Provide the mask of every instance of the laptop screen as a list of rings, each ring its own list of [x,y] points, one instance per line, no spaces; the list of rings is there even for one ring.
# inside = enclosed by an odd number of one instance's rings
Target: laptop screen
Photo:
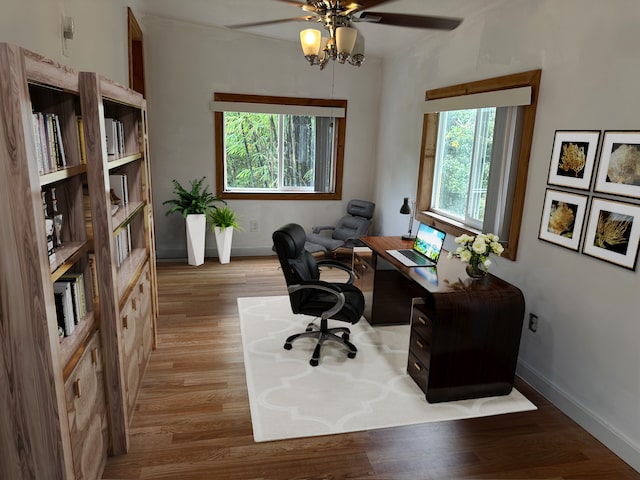
[[[441,253],[446,234],[443,232],[431,226],[421,223],[419,226],[413,247],[414,250],[422,254],[434,262],[434,264],[438,262],[439,257]]]

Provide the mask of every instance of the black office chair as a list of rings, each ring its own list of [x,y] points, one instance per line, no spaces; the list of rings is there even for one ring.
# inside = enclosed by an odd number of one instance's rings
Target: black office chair
[[[329,260],[321,260],[316,262],[311,253],[305,250],[306,235],[303,228],[299,224],[290,223],[275,231],[272,236],[274,245],[287,283],[292,313],[306,315],[321,318],[319,327],[312,321],[304,332],[287,337],[284,348],[288,350],[292,349],[292,342],[300,338],[318,338],[310,363],[313,367],[318,365],[321,347],[325,341],[332,340],[346,347],[350,358],[355,358],[358,349],[349,341],[350,331],[347,327],[328,328],[328,319],[333,319],[353,324],[357,323],[362,315],[365,305],[363,293],[351,283],[354,277],[353,272],[340,262]],[[333,283],[320,280],[319,265],[329,265],[348,272],[351,278],[345,283]]]

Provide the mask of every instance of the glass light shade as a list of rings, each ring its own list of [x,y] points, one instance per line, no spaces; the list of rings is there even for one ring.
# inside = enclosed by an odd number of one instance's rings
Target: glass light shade
[[[301,30],[300,35],[301,47],[305,56],[318,55],[320,49],[321,41],[321,34],[320,30],[314,29],[306,29],[302,31]]]
[[[318,55],[321,60],[325,58],[326,54],[325,50],[329,42],[329,37],[322,36],[324,37],[321,37],[320,47]]]
[[[338,53],[344,53],[350,55],[354,48],[356,41],[357,33],[358,33],[356,29],[349,27],[339,27],[336,31],[336,45]]]
[[[365,40],[362,34],[358,33],[356,39],[354,47],[352,53],[351,51],[351,55],[355,56],[356,55],[363,55],[364,57],[365,51]]]

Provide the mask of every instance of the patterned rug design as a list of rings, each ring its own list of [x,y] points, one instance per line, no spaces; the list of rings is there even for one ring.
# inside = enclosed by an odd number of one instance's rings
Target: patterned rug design
[[[356,358],[349,359],[341,346],[334,342],[324,344],[319,366],[311,367],[309,362],[315,343],[309,339],[301,339],[293,343],[293,349],[288,351],[283,348],[285,337],[304,330],[312,318],[292,314],[288,297],[284,296],[238,298],[245,365],[254,437],[256,442],[358,431],[421,423],[487,416],[537,409],[516,389],[506,396],[431,404],[427,403],[423,393],[406,372],[409,332],[409,325],[398,326],[372,327],[364,320],[351,327],[351,341],[359,348]],[[346,326],[342,322],[330,321],[330,326]]]

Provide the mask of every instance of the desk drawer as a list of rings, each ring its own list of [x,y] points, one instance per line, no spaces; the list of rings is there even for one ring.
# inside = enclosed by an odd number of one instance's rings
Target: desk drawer
[[[361,253],[354,253],[353,260],[353,264],[352,268],[355,274],[360,278],[373,273],[373,268],[371,264],[371,254],[369,253],[368,255]]]
[[[421,363],[419,359],[410,351],[408,355],[408,359],[407,372],[412,378],[420,388],[426,395],[427,388],[429,371],[428,367]]]
[[[418,359],[420,363],[428,368],[430,367],[431,345],[430,341],[425,339],[417,332],[415,328],[412,328],[410,338],[410,342],[409,351]]]
[[[433,332],[433,325],[432,321],[425,311],[419,306],[414,306],[412,314],[412,329],[416,331],[420,336],[430,344],[432,342]]]

